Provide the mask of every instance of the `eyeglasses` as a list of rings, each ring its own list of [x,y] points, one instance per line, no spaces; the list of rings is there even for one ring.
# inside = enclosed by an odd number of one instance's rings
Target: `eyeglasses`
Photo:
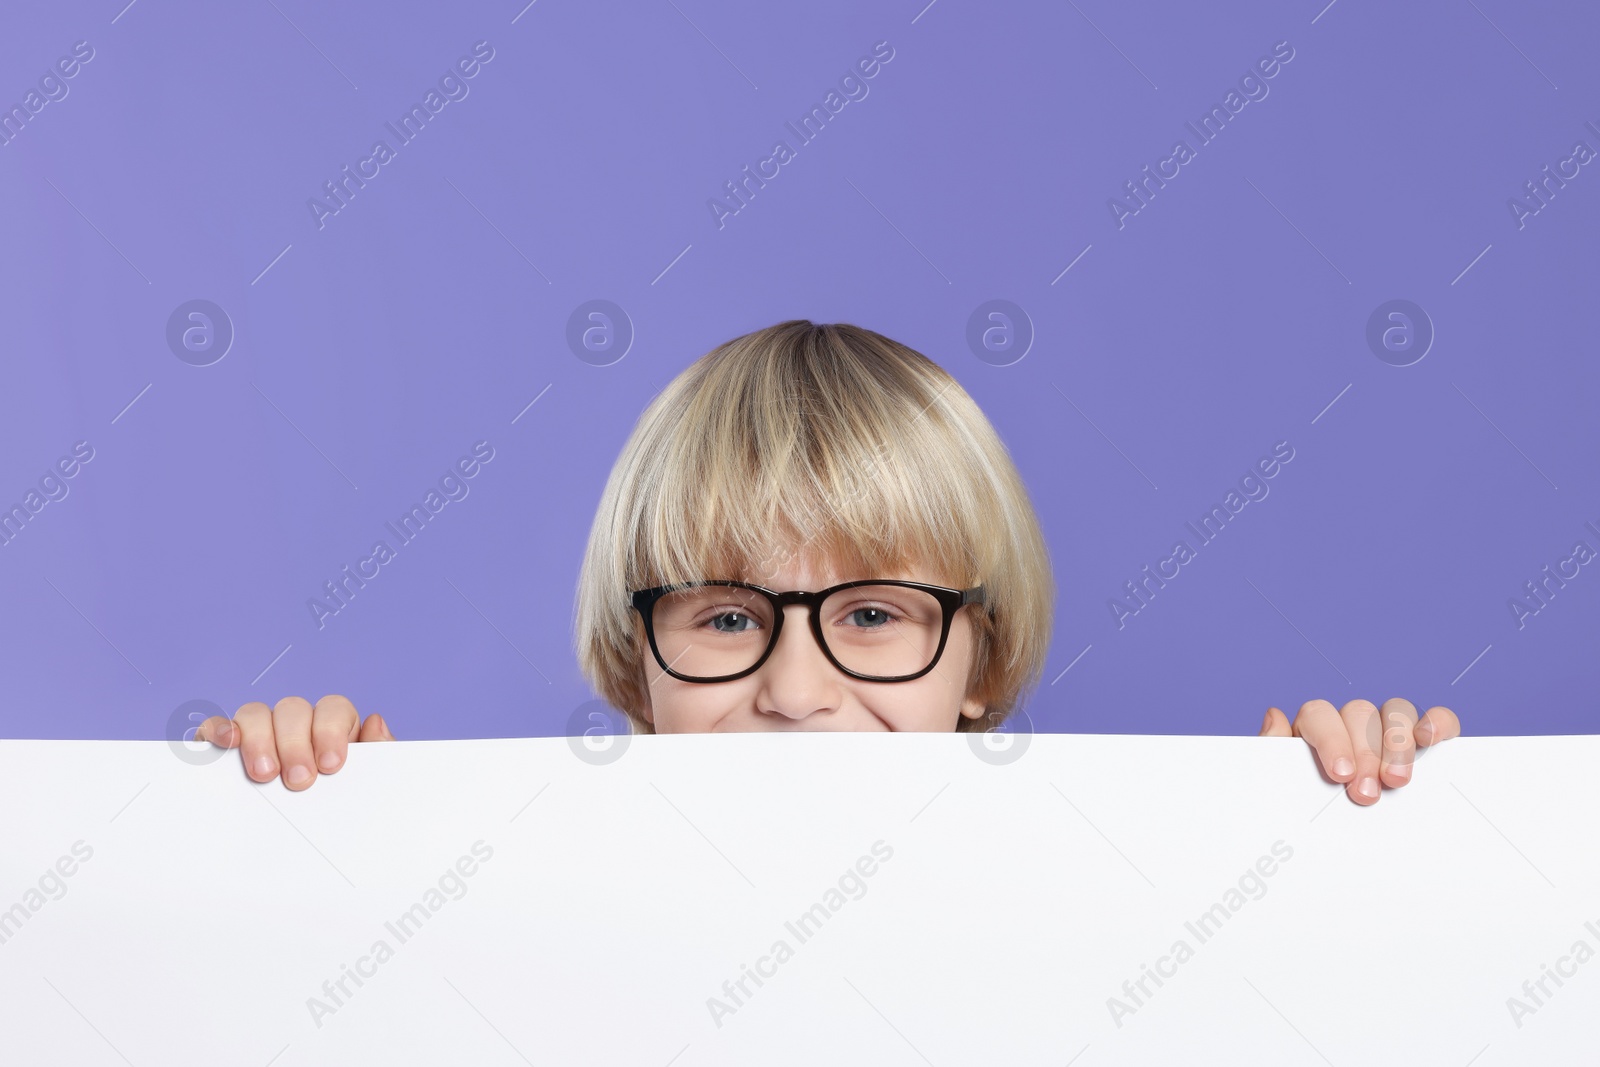
[[[910,681],[932,670],[944,650],[955,613],[967,604],[984,602],[984,586],[961,590],[908,581],[883,579],[847,582],[818,591],[779,592],[743,581],[709,580],[654,587],[630,592],[631,606],[642,616],[654,658],[669,675],[684,681],[709,683],[735,680],[758,670],[777,645],[787,605],[805,604],[815,640],[832,664],[850,677],[879,682]]]

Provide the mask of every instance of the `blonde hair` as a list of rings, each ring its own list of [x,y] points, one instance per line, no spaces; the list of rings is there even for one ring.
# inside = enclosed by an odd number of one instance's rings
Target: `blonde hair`
[[[575,647],[582,671],[595,693],[629,716],[637,733],[653,732],[641,712],[650,702],[645,663],[651,656],[642,621],[629,602],[631,590],[709,577],[740,578],[791,546],[814,546],[829,560],[868,576],[919,566],[940,575],[928,580],[965,588],[983,584],[988,608],[969,608],[975,639],[967,696],[986,705],[982,719],[960,718],[958,729],[979,730],[1001,722],[1041,677],[1050,639],[1054,586],[1045,539],[1023,483],[1005,446],[981,410],[950,374],[920,352],[859,326],[791,320],[726,341],[675,377],[644,411],[611,471],[591,528],[575,599]]]

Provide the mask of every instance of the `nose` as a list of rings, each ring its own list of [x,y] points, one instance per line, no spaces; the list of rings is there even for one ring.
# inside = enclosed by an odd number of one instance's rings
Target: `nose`
[[[762,713],[779,715],[792,720],[799,720],[811,715],[833,711],[839,707],[842,675],[829,660],[815,640],[805,605],[785,606],[785,621],[776,646],[758,671],[757,710]]]

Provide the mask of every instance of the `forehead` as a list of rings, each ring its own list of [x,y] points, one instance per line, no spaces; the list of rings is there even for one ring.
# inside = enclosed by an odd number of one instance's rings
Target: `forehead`
[[[913,563],[869,569],[858,562],[827,555],[810,547],[783,546],[771,549],[765,557],[752,562],[734,577],[780,591],[797,589],[816,590],[847,582],[875,578],[897,579],[938,583],[942,579],[926,568]]]

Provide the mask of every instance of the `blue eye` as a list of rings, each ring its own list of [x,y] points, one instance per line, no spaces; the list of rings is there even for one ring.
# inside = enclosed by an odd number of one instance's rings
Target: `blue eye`
[[[850,613],[851,617],[867,614],[875,615],[877,619],[876,624],[861,625],[861,629],[877,629],[887,625],[890,618],[889,614],[879,607],[865,607],[856,609]]]
[[[740,619],[754,623],[749,616],[738,612],[725,612],[715,616],[710,620],[717,632],[726,633],[736,633],[747,632],[748,628],[732,629],[724,629],[715,625],[723,620],[732,619]]]

